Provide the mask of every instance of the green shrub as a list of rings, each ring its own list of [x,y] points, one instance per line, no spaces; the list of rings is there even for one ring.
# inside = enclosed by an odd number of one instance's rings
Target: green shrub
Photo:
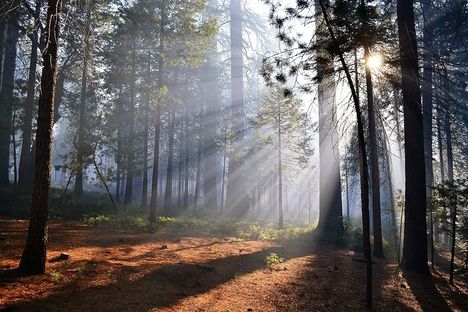
[[[278,255],[279,254],[274,253],[270,253],[265,259],[265,263],[269,268],[273,268],[273,267],[282,263],[286,260]]]

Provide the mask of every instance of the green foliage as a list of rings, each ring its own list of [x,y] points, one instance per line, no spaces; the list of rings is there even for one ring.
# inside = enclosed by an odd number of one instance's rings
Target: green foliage
[[[63,278],[61,273],[55,270],[52,270],[49,274],[50,277],[52,282],[56,284],[60,283],[61,282]]]
[[[95,226],[102,225],[106,225],[122,229],[144,231],[154,231],[165,227],[169,227],[177,229],[184,229],[199,232],[237,237],[244,240],[259,240],[268,241],[289,240],[301,237],[312,233],[313,227],[300,227],[288,226],[283,229],[279,230],[274,225],[260,222],[243,221],[227,219],[206,219],[184,216],[175,218],[173,217],[158,217],[156,224],[152,224],[148,221],[146,216],[127,214],[122,213],[117,215],[102,215],[84,216],[83,221],[88,224]]]
[[[278,255],[279,254],[274,253],[270,253],[265,259],[265,263],[269,268],[273,268],[273,267],[282,263],[286,260]]]
[[[457,229],[457,233],[462,241],[461,244],[464,245],[468,240],[468,212],[467,208],[468,200],[468,183],[466,179],[459,179],[452,182],[447,181],[434,187],[434,195],[432,199],[432,205],[434,216],[442,225],[442,231],[449,232],[452,225],[450,219],[454,217],[453,214],[455,214]]]
[[[263,148],[268,145],[272,146],[276,152],[281,146],[282,152],[286,155],[290,153],[284,153],[286,150],[292,153],[293,158],[303,169],[307,164],[309,159],[313,152],[311,145],[311,126],[307,114],[301,112],[301,101],[291,95],[287,95],[287,89],[283,87],[278,86],[271,89],[264,97],[260,106],[258,107],[256,117],[249,122],[257,129],[261,144],[257,148]]]
[[[239,237],[243,239],[254,240],[272,241],[285,240],[289,240],[297,238],[311,233],[313,229],[312,227],[299,227],[287,226],[282,229],[278,229],[276,226],[265,224],[259,222],[255,222],[247,226],[247,227],[240,230]]]
[[[116,228],[130,230],[147,230],[152,231],[157,229],[159,225],[167,222],[166,220],[160,221],[156,224],[150,223],[146,217],[139,216],[135,215],[119,214],[117,215],[106,215],[84,216],[83,221],[88,224],[93,226],[102,225],[108,225],[112,226]]]
[[[359,252],[363,251],[363,238],[362,229],[359,228],[352,223],[346,220],[343,220],[344,230],[341,237],[339,241],[342,245],[348,246],[354,250]]]
[[[96,272],[96,263],[92,261],[88,261],[77,269],[78,274],[85,275],[83,276],[88,276]]]

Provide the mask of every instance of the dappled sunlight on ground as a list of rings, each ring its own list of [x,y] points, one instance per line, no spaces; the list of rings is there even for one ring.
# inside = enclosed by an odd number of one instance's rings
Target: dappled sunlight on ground
[[[72,222],[52,222],[51,227],[49,260],[64,251],[71,256],[64,262],[48,263],[47,274],[41,276],[25,277],[18,276],[12,269],[17,265],[24,242],[27,222],[0,221],[0,231],[5,239],[0,242],[0,305],[6,305],[13,311],[246,311],[354,311],[360,311],[364,305],[364,263],[354,260],[363,256],[350,250],[317,245],[304,238],[283,242],[245,241],[235,237],[210,236],[205,233],[192,233],[187,229],[167,228],[153,233],[118,230],[105,226],[85,226]],[[448,308],[461,311],[466,310],[466,285],[460,285],[457,292],[450,291],[436,275],[433,281],[426,281],[418,287],[414,277],[403,275],[396,265],[377,260],[375,267],[375,295],[376,311],[421,311],[431,304],[443,312]],[[267,263],[266,259],[273,254],[277,255],[275,263]]]

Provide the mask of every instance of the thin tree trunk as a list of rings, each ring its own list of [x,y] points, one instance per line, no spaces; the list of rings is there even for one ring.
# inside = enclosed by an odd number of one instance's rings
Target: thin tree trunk
[[[31,51],[29,71],[28,75],[27,96],[24,105],[24,114],[22,128],[22,134],[21,155],[19,169],[18,191],[24,194],[32,192],[32,181],[33,177],[32,170],[32,153],[31,149],[32,137],[32,125],[35,96],[36,75],[36,71],[38,59],[38,48],[39,44],[38,31],[40,24],[40,19],[41,1],[36,1],[34,30],[31,35]]]
[[[116,161],[116,180],[115,197],[117,202],[120,202],[121,186],[122,172],[121,174],[122,158],[122,136],[121,131],[122,125],[122,108],[121,101],[118,101],[117,117],[118,121],[117,130],[117,138]]]
[[[16,121],[16,114],[17,113],[13,112],[12,123],[11,135],[12,139],[13,163],[13,170],[14,174],[13,185],[13,197],[14,199],[17,191],[18,176],[17,165],[17,154],[16,135],[15,136],[16,131],[15,127]]]
[[[38,127],[36,137],[36,145],[37,151],[36,156],[34,178],[34,187],[32,197],[31,213],[30,218],[27,241],[21,259],[19,266],[20,271],[27,274],[41,274],[45,272],[47,245],[47,236],[48,229],[47,224],[49,205],[49,194],[51,178],[50,172],[51,168],[51,155],[52,135],[54,104],[54,91],[56,79],[58,46],[60,27],[60,15],[62,3],[61,0],[48,0],[47,22],[46,47],[43,53],[43,66],[41,82],[41,94],[39,102],[38,121]]]
[[[366,260],[366,304],[367,308],[372,308],[372,260],[371,255],[370,232],[369,205],[369,186],[368,167],[365,141],[364,134],[364,128],[359,100],[354,83],[344,57],[343,53],[339,50],[339,59],[344,71],[352,96],[356,114],[358,135],[360,167],[361,197],[363,236],[363,241],[364,253]],[[327,12],[322,0],[318,0],[328,31],[333,43],[337,42],[334,32],[329,20]]]
[[[133,191],[134,169],[134,160],[135,156],[134,147],[135,125],[135,85],[137,77],[136,76],[136,38],[133,38],[132,55],[132,59],[131,63],[132,67],[132,71],[130,79],[130,99],[129,126],[128,150],[127,159],[127,172],[125,193],[124,204],[127,205],[132,203],[133,199]]]
[[[422,54],[424,63],[423,66],[423,78],[421,84],[423,107],[424,140],[426,183],[426,193],[428,209],[430,214],[430,221],[429,238],[431,253],[431,265],[434,269],[434,241],[433,214],[431,200],[432,196],[433,178],[433,148],[432,144],[433,114],[433,94],[432,90],[433,70],[432,43],[433,39],[432,30],[432,22],[431,3],[426,0],[421,2],[424,18],[423,41],[423,52]]]
[[[227,126],[228,125],[224,124],[224,130],[223,137],[224,141],[223,146],[223,164],[222,175],[221,196],[221,211],[222,213],[225,209],[225,195],[226,179],[227,151],[228,140],[227,135]]]
[[[5,36],[6,20],[5,15],[6,7],[4,6],[0,6],[0,56],[3,56],[5,44],[4,43]],[[0,57],[0,85],[1,87],[3,72],[3,57]]]
[[[368,119],[368,126],[370,146],[371,169],[372,199],[373,217],[374,251],[373,253],[375,257],[384,258],[382,237],[381,212],[380,189],[380,179],[378,150],[378,146],[376,132],[375,108],[374,103],[373,88],[372,75],[370,67],[366,65],[366,81],[367,97]],[[365,58],[367,61],[370,57],[370,52],[368,48],[365,48]]]
[[[278,204],[279,221],[278,226],[279,224],[279,229],[283,229],[283,197],[282,164],[282,139],[281,135],[282,135],[281,129],[282,125],[281,106],[281,101],[278,101],[278,108],[277,106],[278,112],[278,137],[277,135],[278,141],[278,196]]]
[[[172,206],[173,199],[172,197],[173,175],[173,155],[174,147],[175,125],[175,109],[173,104],[170,109],[171,109],[170,122],[169,127],[169,131],[168,136],[169,136],[167,161],[166,182],[165,188],[164,209],[169,210]]]
[[[10,157],[10,134],[12,119],[12,111],[14,98],[14,85],[16,65],[17,45],[19,35],[19,31],[17,24],[19,17],[19,0],[12,3],[12,10],[6,15],[6,37],[3,62],[2,84],[0,96],[0,188],[9,186],[10,184],[9,177]]]
[[[182,152],[183,154],[182,134],[182,123],[180,123],[181,128],[179,142],[179,146],[178,165],[178,206],[179,210],[182,206],[182,177],[183,161],[183,157]]]
[[[189,152],[189,141],[188,130],[189,132],[188,125],[189,120],[188,109],[188,103],[186,100],[185,121],[185,152],[184,150],[185,156],[185,180],[184,185],[185,183],[184,190],[184,209],[188,209],[189,205]],[[188,101],[188,96],[187,99]]]
[[[150,207],[149,220],[152,224],[156,222],[157,201],[158,189],[159,165],[160,143],[161,121],[161,103],[156,104],[155,129],[155,133],[154,156],[153,164],[152,183],[151,202]],[[164,66],[163,61],[165,39],[164,29],[165,25],[166,17],[166,8],[164,3],[161,3],[160,6],[161,16],[160,29],[159,31],[160,35],[159,54],[158,59],[158,90],[163,86],[163,74]]]
[[[199,147],[197,153],[197,160],[196,179],[195,185],[194,202],[194,208],[198,210],[198,204],[200,192],[201,182],[201,162],[203,154],[202,151],[201,146],[201,142],[199,142]]]
[[[437,120],[436,118],[437,126],[437,134],[438,144],[439,164],[440,168],[441,180],[442,182],[445,181],[445,168],[443,150],[443,131],[442,127],[443,111],[442,104],[440,100],[438,101],[437,110]]]
[[[84,52],[82,73],[79,115],[78,137],[77,156],[76,164],[77,163],[74,191],[76,196],[81,196],[83,192],[83,180],[84,160],[86,121],[87,120],[86,113],[87,84],[88,74],[88,64],[90,56],[89,49],[90,51],[91,22],[91,8],[87,0],[84,8],[87,15],[86,20],[86,27],[84,37]]]
[[[151,80],[151,52],[148,56],[147,79],[147,86],[145,102],[144,121],[143,144],[143,168],[142,189],[141,202],[140,206],[143,208],[147,208],[148,188],[148,147],[149,125],[150,96]]]

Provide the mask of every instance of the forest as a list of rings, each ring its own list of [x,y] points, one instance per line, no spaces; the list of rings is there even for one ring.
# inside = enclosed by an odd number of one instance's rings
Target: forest
[[[0,0],[0,311],[376,311],[468,311],[468,2],[463,0]]]

